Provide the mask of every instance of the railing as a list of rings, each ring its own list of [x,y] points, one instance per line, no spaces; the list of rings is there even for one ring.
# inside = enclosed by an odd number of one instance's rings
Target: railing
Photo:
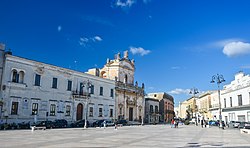
[[[83,98],[90,97],[90,93],[85,92],[73,91],[72,92],[72,96],[75,98]]]

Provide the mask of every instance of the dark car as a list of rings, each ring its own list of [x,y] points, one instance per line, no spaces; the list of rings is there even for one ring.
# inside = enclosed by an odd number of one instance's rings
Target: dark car
[[[85,125],[85,120],[79,120],[73,123],[71,123],[70,127],[76,128],[79,127],[84,127]],[[87,127],[89,127],[89,123],[87,120]]]
[[[50,128],[54,128],[54,125],[52,121],[41,121],[36,124],[34,125],[37,127],[43,127]]]
[[[118,124],[123,125],[123,126],[128,124],[127,120],[121,119],[123,120],[119,120],[115,123]]]
[[[55,128],[61,128],[69,126],[68,125],[67,120],[63,119],[56,119],[53,123],[53,124]]]
[[[104,119],[100,120],[96,120],[95,122],[93,122],[92,126],[95,127],[101,127],[103,122],[104,122]]]
[[[246,123],[248,122],[240,122],[240,124],[238,126],[239,129],[244,128]]]
[[[246,122],[243,128],[246,129],[250,129],[250,122]]]
[[[218,126],[219,125],[219,121],[214,120],[210,120],[208,123],[209,125],[214,126]]]
[[[105,119],[101,124],[102,128],[104,126],[104,122],[105,120],[106,126],[106,127],[110,126],[114,126],[115,124],[112,120],[106,119]]]

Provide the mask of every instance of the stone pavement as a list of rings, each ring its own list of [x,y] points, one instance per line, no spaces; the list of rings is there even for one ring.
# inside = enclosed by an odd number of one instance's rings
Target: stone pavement
[[[199,127],[201,126],[187,125],[189,126],[183,125],[179,126],[179,128],[170,128],[170,125],[147,125],[143,126],[126,126],[118,128],[118,130],[114,130],[114,127],[102,128],[87,128],[89,129],[77,128],[59,129],[37,130],[32,132],[31,130],[18,130],[0,131],[0,148],[15,147],[21,147],[25,148],[36,147],[47,147],[45,148],[54,147],[110,147],[114,148],[118,147],[121,148],[146,147],[176,147],[180,148],[185,147],[232,147],[230,148],[240,147],[244,148],[248,147],[250,148],[250,135],[246,134],[240,134],[240,131],[237,129],[230,129],[226,128],[225,130],[219,129],[218,127],[204,128]]]

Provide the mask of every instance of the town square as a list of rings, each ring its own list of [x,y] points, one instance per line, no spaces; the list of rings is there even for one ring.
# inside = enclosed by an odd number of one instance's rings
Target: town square
[[[24,0],[0,0],[0,16],[1,20],[0,27],[0,147],[233,147],[250,147],[250,37],[250,17],[249,0],[230,0],[226,1],[208,0],[74,0],[51,1],[47,0],[40,1]]]
[[[144,126],[127,126],[119,127],[116,131],[113,127],[103,128],[87,128],[89,129],[79,128],[58,129],[38,130],[34,131],[28,130],[17,130],[0,132],[0,138],[1,147],[7,148],[14,147],[115,147],[120,147],[124,148],[129,147],[177,147],[182,148],[189,147],[229,147],[234,148],[236,147],[245,148],[249,147],[250,143],[250,134],[240,134],[240,131],[237,129],[228,129],[222,130],[217,127],[203,128],[192,125],[184,126],[186,125],[181,125],[177,128],[171,128],[170,125],[146,125]]]

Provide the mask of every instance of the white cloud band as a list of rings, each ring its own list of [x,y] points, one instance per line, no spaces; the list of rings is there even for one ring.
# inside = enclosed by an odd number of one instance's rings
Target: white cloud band
[[[250,54],[250,43],[246,43],[239,41],[237,42],[231,42],[226,44],[223,49],[223,53],[229,57],[233,57],[241,55]]]
[[[150,50],[146,50],[141,47],[135,48],[137,47],[130,47],[130,51],[133,55],[138,54],[142,56],[149,54],[151,51]]]

